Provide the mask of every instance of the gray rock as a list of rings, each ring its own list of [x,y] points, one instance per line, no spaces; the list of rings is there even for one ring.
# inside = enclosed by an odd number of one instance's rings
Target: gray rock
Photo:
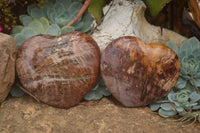
[[[17,51],[15,39],[10,36],[6,34],[0,33],[0,67],[0,103],[4,101],[6,98],[10,90],[10,88],[14,82],[15,76],[15,67],[16,51]]]

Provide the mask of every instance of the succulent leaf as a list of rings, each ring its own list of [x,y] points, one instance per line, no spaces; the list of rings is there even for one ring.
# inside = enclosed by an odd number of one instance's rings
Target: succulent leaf
[[[28,26],[28,24],[32,22],[33,19],[31,19],[33,18],[27,15],[22,15],[20,16],[19,17],[20,20],[24,26]]]
[[[89,14],[84,14],[82,20],[81,20],[84,24],[79,30],[83,32],[87,32],[92,28],[87,26],[89,25],[92,25],[93,19]],[[75,28],[76,28],[76,27],[75,26]]]
[[[171,103],[163,103],[162,105],[161,103],[161,108],[167,111],[173,110],[174,107],[173,106]]]
[[[54,24],[50,26],[48,30],[47,34],[56,36],[61,34],[60,29],[60,27],[56,24]]]
[[[33,29],[29,27],[25,27],[21,32],[24,36],[25,35],[26,38],[32,37],[33,36],[38,34],[33,30],[31,30]]]
[[[64,13],[65,9],[64,5],[60,3],[56,3],[54,6],[54,8],[56,12],[59,16],[56,17],[58,17],[62,15]]]
[[[63,34],[69,32],[75,31],[75,28],[71,26],[65,26],[61,28],[61,34]]]
[[[167,46],[173,50],[178,56],[179,54],[179,49],[176,44],[175,44],[172,42],[167,42],[166,46]]]
[[[158,114],[159,112],[159,115],[165,118],[167,118],[173,116],[177,114],[177,112],[172,110],[168,111],[163,109],[159,109]]]
[[[37,33],[40,34],[42,34],[45,30],[42,24],[37,20],[33,20],[30,24],[29,22],[28,28],[29,27]],[[28,39],[28,38],[27,37],[27,39]]]
[[[35,7],[31,6],[30,9],[29,13],[34,19],[38,19],[42,17],[45,17],[45,15],[42,10],[42,9]]]
[[[83,5],[79,2],[73,2],[68,9],[68,10],[72,16],[76,16],[82,7]]]
[[[57,16],[58,16],[54,8],[52,8],[48,10],[47,15],[52,25],[53,24],[54,24]]]
[[[164,117],[169,117],[177,114],[172,112],[169,113],[169,111],[177,111],[183,113],[185,113],[190,110],[196,110],[200,109],[200,95],[196,90],[195,88],[200,87],[200,42],[194,37],[190,38],[190,39],[183,41],[180,47],[180,49],[173,43],[167,43],[166,45],[171,48],[176,52],[179,57],[181,65],[181,70],[180,74],[179,79],[174,89],[170,92],[166,98],[169,102],[173,103],[175,107],[170,109],[170,105],[162,104],[161,105],[159,109],[159,115],[163,116]]]
[[[47,31],[49,27],[49,21],[45,18],[43,17],[39,19],[39,21],[42,25],[44,29],[44,33],[47,33]]]
[[[23,33],[20,33],[16,34],[14,38],[15,38],[17,44],[17,48],[19,48],[21,45],[26,39],[25,35],[21,34]]]
[[[161,104],[150,104],[150,109],[153,111],[157,111],[160,107]]]
[[[13,27],[12,32],[13,36],[14,35],[18,33],[21,32],[24,27],[20,25]]]
[[[180,76],[177,82],[175,87],[181,89],[182,89],[186,86],[187,82],[186,80],[185,80],[181,77]]]
[[[86,100],[98,100],[102,98],[104,96],[108,96],[112,94],[107,90],[104,82],[101,76],[100,75],[96,84],[93,88],[84,98]]]

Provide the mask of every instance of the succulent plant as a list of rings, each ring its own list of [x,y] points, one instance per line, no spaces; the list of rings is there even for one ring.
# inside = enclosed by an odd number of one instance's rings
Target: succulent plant
[[[200,109],[200,96],[198,87],[200,87],[200,42],[194,37],[191,38],[187,40],[186,40],[181,43],[180,49],[173,43],[170,42],[166,44],[166,45],[174,50],[179,57],[179,58],[181,65],[181,70],[178,82],[177,82],[176,86],[168,95],[168,96],[163,99],[160,100],[155,103],[150,104],[150,107],[152,111],[156,111],[158,110],[159,115],[163,117],[168,117],[173,116],[177,114],[183,114],[187,112],[192,110],[196,110]]]
[[[184,88],[188,82],[189,83],[193,85],[194,83],[196,87],[199,87],[200,85],[200,43],[198,39],[194,37],[191,38],[182,42],[180,48],[180,49],[173,43],[172,42],[168,42],[166,45],[174,50],[178,56],[181,64],[181,70],[179,80],[176,85],[177,88]]]
[[[40,8],[32,6],[28,6],[27,10],[28,14],[29,15],[22,15],[19,17],[21,22],[24,25],[15,26],[12,31],[12,35],[16,40],[18,47],[27,39],[32,36],[40,34],[44,34],[55,35],[55,36],[63,34],[67,32],[76,31],[87,32],[91,29],[91,25],[93,21],[93,19],[87,12],[72,26],[66,26],[70,21],[74,19],[76,15],[79,11],[82,6],[81,0],[48,0],[45,4],[44,8],[40,7]]]
[[[173,116],[179,113],[181,113],[183,114],[187,112],[192,109],[195,110],[196,110],[200,109],[200,94],[197,93],[193,87],[189,86],[188,86],[183,89],[181,89],[173,88],[175,89],[171,91],[165,99],[162,99],[153,104],[150,104],[150,107],[152,111],[156,111],[158,110],[159,115],[166,118],[169,117]],[[174,91],[175,90],[177,91]]]
[[[90,100],[98,100],[102,98],[104,96],[108,96],[112,94],[106,89],[106,86],[101,76],[99,76],[99,78],[96,84],[93,88],[84,98],[84,99],[89,101]]]

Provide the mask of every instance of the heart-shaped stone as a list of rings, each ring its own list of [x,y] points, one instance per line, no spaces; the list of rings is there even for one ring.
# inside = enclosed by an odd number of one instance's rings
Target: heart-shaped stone
[[[136,107],[148,105],[151,102],[157,100],[166,95],[172,90],[176,83],[178,79],[180,72],[180,63],[178,58],[175,52],[166,46],[162,44],[158,43],[146,44],[136,37],[127,36],[125,37],[121,37],[115,40],[108,45],[102,54],[101,61],[101,73],[106,85],[108,89],[117,100],[121,102],[124,106],[131,107]]]
[[[67,33],[61,36],[40,35],[34,36],[25,41],[19,49],[16,63],[17,73],[21,83],[25,91],[36,99],[50,105],[61,108],[68,108],[73,106],[79,103],[83,98],[92,88],[96,82],[99,74],[100,68],[100,50],[96,42],[88,35],[84,33],[78,32],[70,32],[72,33]]]

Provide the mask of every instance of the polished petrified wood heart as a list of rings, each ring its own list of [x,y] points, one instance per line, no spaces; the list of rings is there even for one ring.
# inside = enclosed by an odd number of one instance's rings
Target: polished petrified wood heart
[[[54,36],[46,35],[39,35],[32,37],[25,41],[19,49],[18,54],[16,65],[18,76],[23,87],[25,91],[36,99],[43,102],[56,107],[64,108],[68,108],[73,106],[79,103],[83,98],[92,88],[97,80],[99,74],[100,68],[100,52],[99,48],[94,40],[88,35],[84,33],[78,32],[71,32],[58,37]]]
[[[101,73],[106,85],[108,89],[117,100],[121,102],[124,106],[131,107],[135,107],[148,105],[151,102],[159,99],[162,97],[167,95],[175,85],[178,79],[180,71],[180,65],[179,60],[175,52],[166,46],[162,44],[158,43],[146,44],[136,37],[126,36],[127,37],[122,37],[115,40],[108,45],[102,54],[101,61]]]

